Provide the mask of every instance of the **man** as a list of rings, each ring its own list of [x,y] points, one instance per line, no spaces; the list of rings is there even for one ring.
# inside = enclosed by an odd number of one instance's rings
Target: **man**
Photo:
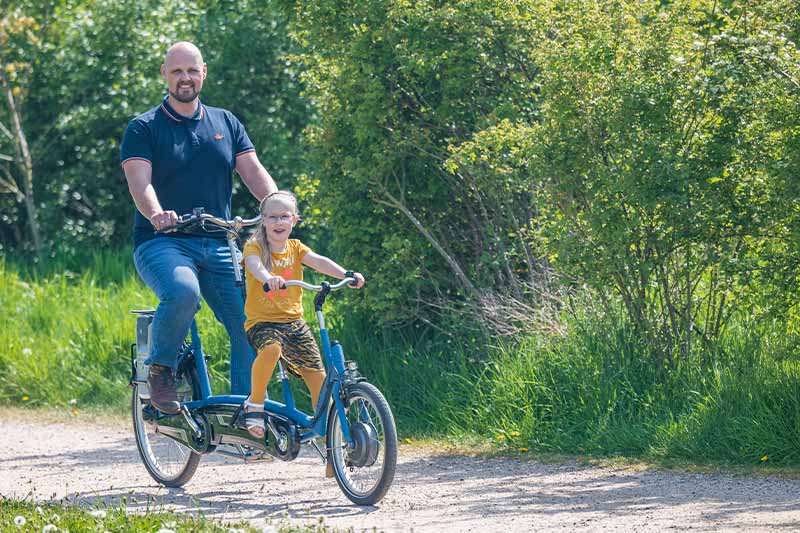
[[[160,67],[169,93],[160,105],[137,117],[128,124],[121,146],[121,163],[136,207],[134,225],[134,263],[141,278],[155,292],[160,302],[154,316],[148,379],[152,404],[163,413],[176,414],[180,408],[174,381],[178,352],[199,306],[201,294],[227,331],[231,341],[231,393],[248,395],[253,354],[245,333],[242,295],[235,283],[231,254],[223,238],[200,232],[189,235],[178,233],[155,234],[155,231],[176,223],[180,215],[191,212],[193,207],[203,207],[206,212],[222,218],[231,219],[232,171],[236,170],[251,193],[258,200],[277,190],[274,181],[259,161],[245,129],[234,115],[227,110],[205,106],[198,100],[208,71],[199,49],[191,43],[179,42],[170,47]]]

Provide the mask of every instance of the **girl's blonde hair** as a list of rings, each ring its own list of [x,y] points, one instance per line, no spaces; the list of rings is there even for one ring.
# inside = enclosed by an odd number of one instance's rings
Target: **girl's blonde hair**
[[[262,251],[261,258],[263,264],[268,271],[272,272],[272,262],[270,249],[265,226],[266,220],[265,210],[267,205],[271,199],[276,199],[287,200],[292,206],[293,215],[299,215],[297,200],[293,193],[283,190],[279,190],[264,197],[260,202],[260,208],[261,220],[257,228],[249,239],[259,245]]]

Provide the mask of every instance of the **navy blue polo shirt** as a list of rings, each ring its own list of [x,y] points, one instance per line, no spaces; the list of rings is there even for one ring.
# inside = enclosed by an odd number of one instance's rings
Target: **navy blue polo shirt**
[[[189,213],[196,207],[203,207],[207,213],[226,219],[231,218],[232,174],[236,164],[236,156],[255,150],[244,127],[230,111],[200,104],[193,117],[184,117],[173,110],[166,97],[161,104],[130,121],[123,137],[121,148],[121,165],[131,160],[144,160],[152,165],[152,184],[162,208],[175,211],[179,216]],[[154,227],[138,210],[134,209],[134,247],[155,237]]]

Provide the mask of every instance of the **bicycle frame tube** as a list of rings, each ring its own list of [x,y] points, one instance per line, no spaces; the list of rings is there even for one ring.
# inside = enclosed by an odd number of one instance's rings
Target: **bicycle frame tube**
[[[341,400],[341,379],[345,373],[343,349],[338,342],[331,345],[323,314],[319,309],[317,316],[320,327],[320,336],[323,353],[328,368],[328,372],[321,391],[319,404],[312,418],[296,408],[288,380],[288,376],[282,363],[279,364],[281,376],[284,404],[268,399],[264,401],[265,412],[282,416],[308,431],[301,435],[301,441],[307,441],[317,435],[325,435],[329,403],[322,400],[326,398],[333,398],[339,417],[344,438],[349,445],[353,446],[344,406]],[[194,319],[191,326],[191,345],[194,352],[196,367],[202,399],[185,403],[187,408],[194,409],[215,405],[241,405],[247,397],[242,395],[212,395],[208,371],[196,322]]]
[[[197,325],[193,318],[191,325],[191,345],[194,350],[195,365],[196,367],[202,399],[206,399],[211,397],[211,390],[208,372]]]
[[[332,393],[341,425],[342,433],[347,443],[352,446],[354,444],[351,438],[344,406],[340,398],[341,376],[344,376],[345,371],[344,364],[344,355],[340,344],[336,343],[332,346],[329,337],[325,324],[324,316],[321,309],[316,311],[317,316],[320,327],[320,336],[324,354],[326,359],[329,363],[329,377],[333,384],[333,389]]]

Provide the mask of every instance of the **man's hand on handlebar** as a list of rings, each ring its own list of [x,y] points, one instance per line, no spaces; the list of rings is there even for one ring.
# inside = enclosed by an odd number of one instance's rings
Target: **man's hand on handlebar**
[[[162,229],[176,224],[180,220],[176,212],[171,210],[162,211],[151,216],[150,222],[154,227],[157,232]]]

